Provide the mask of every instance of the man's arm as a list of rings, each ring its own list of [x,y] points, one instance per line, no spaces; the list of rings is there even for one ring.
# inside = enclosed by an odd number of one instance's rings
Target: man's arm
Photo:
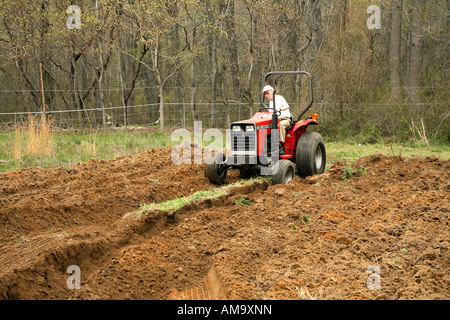
[[[283,111],[288,110],[290,108],[283,96],[277,96],[276,98],[276,102],[277,106],[280,106],[280,109],[278,110]],[[280,104],[277,103],[281,102],[280,103]]]

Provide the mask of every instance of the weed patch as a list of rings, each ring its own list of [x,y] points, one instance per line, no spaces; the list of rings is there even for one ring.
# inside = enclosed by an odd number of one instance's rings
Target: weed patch
[[[245,198],[242,197],[238,199],[235,202],[235,204],[240,205],[251,205],[252,203],[251,201]]]

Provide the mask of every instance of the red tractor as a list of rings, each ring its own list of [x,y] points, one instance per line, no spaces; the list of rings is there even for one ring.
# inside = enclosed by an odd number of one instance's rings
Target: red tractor
[[[323,173],[326,165],[326,155],[324,141],[321,135],[316,132],[306,132],[308,125],[318,125],[318,115],[314,114],[306,120],[300,120],[313,103],[312,76],[306,71],[285,71],[283,72],[268,72],[264,78],[264,84],[267,84],[267,77],[274,75],[301,74],[309,76],[309,92],[310,100],[308,104],[301,112],[295,121],[292,116],[290,126],[286,128],[286,136],[284,144],[285,152],[281,156],[278,147],[278,134],[279,119],[275,110],[266,106],[264,102],[264,94],[261,92],[261,109],[250,119],[233,122],[230,129],[230,138],[231,154],[227,157],[221,153],[216,155],[211,163],[205,164],[204,169],[205,176],[213,183],[219,185],[224,184],[229,169],[238,169],[243,179],[261,175],[272,175],[272,184],[287,183],[297,174],[303,178],[311,175]]]

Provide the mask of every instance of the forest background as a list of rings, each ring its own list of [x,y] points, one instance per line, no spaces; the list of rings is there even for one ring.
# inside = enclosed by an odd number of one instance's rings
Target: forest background
[[[99,128],[140,126],[160,128],[193,127],[194,121],[202,121],[204,127],[228,128],[231,121],[250,117],[260,106],[260,95],[264,74],[271,71],[304,70],[313,75],[314,105],[310,111],[320,114],[321,133],[329,137],[360,137],[362,142],[372,143],[383,137],[399,141],[419,140],[448,144],[450,140],[449,80],[450,46],[450,0],[372,0],[132,0],[0,0],[0,126],[11,127],[28,119],[30,114],[48,114],[56,128]],[[292,113],[296,116],[309,101],[307,79],[300,76],[271,77],[271,82],[290,104]],[[380,26],[370,29],[367,22],[375,14],[367,10],[372,4],[379,8]],[[81,10],[67,9],[74,4]]]

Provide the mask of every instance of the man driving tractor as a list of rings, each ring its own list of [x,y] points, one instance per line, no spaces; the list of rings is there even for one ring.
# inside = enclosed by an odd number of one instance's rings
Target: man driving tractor
[[[280,147],[279,154],[283,156],[285,152],[284,148],[284,144],[286,133],[286,128],[290,126],[292,114],[290,113],[289,108],[290,108],[283,96],[276,94],[275,97],[275,109],[278,114],[279,120],[279,141]],[[266,85],[263,89],[263,93],[265,97],[269,100],[269,109],[273,109],[273,103],[274,89],[271,85]]]
[[[326,161],[325,145],[322,137],[319,133],[314,131],[306,132],[309,125],[318,125],[318,115],[314,114],[306,119],[302,120],[302,116],[309,110],[313,103],[312,76],[307,71],[277,71],[269,72],[264,75],[263,88],[260,94],[261,108],[250,118],[236,121],[230,124],[230,154],[226,154],[218,152],[211,163],[205,164],[204,173],[211,183],[222,185],[225,181],[228,170],[238,169],[243,180],[256,175],[272,175],[272,184],[287,183],[297,174],[303,178],[324,172]],[[284,98],[277,94],[273,87],[266,85],[268,77],[282,75],[306,75],[309,79],[309,102],[300,112],[295,120],[289,110],[289,106]],[[277,147],[282,150],[282,155],[275,152]],[[269,107],[264,102],[266,97],[269,101]],[[277,140],[283,142],[276,144]]]

